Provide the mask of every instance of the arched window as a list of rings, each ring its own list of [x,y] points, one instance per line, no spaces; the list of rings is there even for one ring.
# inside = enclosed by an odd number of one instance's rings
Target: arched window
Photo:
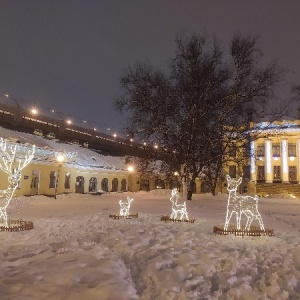
[[[165,182],[161,179],[157,178],[155,181],[155,188],[158,189],[165,189]]]
[[[93,192],[91,193],[97,192],[97,178],[93,177],[91,177],[89,181],[89,192]]]
[[[108,179],[107,178],[103,178],[101,182],[101,189],[106,192],[108,192]]]
[[[112,181],[112,192],[116,192],[118,189],[118,179],[116,178],[115,177]]]
[[[121,191],[126,191],[127,189],[127,183],[126,179],[122,179],[121,182]]]
[[[77,176],[76,179],[76,185],[75,192],[78,193],[84,193],[84,177],[82,176]]]

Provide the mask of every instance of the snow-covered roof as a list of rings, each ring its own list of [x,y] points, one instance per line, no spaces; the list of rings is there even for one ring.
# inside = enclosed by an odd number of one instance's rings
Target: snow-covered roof
[[[0,136],[5,140],[10,143],[19,143],[30,148],[32,144],[37,147],[36,152],[36,157],[47,156],[51,160],[55,160],[56,155],[60,152],[64,152],[67,158],[66,163],[75,163],[80,166],[85,167],[120,170],[125,170],[125,161],[124,157],[106,156],[101,154],[94,150],[82,147],[80,145],[63,143],[60,141],[55,139],[51,140],[46,139],[43,137],[27,133],[15,131],[0,127]]]

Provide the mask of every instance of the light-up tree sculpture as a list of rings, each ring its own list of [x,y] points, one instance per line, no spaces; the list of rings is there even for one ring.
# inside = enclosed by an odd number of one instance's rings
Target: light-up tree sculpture
[[[9,185],[7,189],[0,191],[1,195],[0,202],[0,220],[4,220],[3,221],[6,227],[8,227],[8,223],[7,208],[19,184],[21,177],[21,170],[27,166],[34,157],[35,149],[34,145],[31,150],[29,150],[23,159],[18,158],[18,162],[16,164],[17,149],[18,151],[17,145],[12,146],[8,148],[5,141],[1,137],[0,142],[0,149],[2,153],[2,158],[0,162],[0,169],[5,172],[8,176],[8,181]]]
[[[185,202],[182,204],[178,204],[178,200],[179,196],[177,188],[173,188],[171,192],[171,196],[170,200],[172,203],[172,212],[170,218],[172,219],[176,219],[179,213],[180,217],[180,220],[189,220],[188,215],[186,209],[186,202]]]
[[[120,216],[124,216],[125,217],[129,216],[129,211],[131,203],[134,199],[129,197],[127,197],[127,202],[123,202],[122,200],[119,201],[120,207]]]
[[[256,219],[259,221],[260,227],[261,230],[265,230],[261,215],[258,210],[258,200],[259,200],[258,196],[253,197],[249,196],[238,196],[236,193],[237,187],[241,184],[242,178],[240,178],[237,180],[231,179],[229,175],[226,175],[227,183],[228,181],[227,189],[229,192],[228,197],[227,212],[226,219],[224,227],[224,231],[228,229],[229,223],[231,218],[234,213],[236,214],[237,229],[241,229],[241,220],[242,214],[246,214],[247,220],[245,227],[245,230],[250,230],[250,226],[253,220]]]

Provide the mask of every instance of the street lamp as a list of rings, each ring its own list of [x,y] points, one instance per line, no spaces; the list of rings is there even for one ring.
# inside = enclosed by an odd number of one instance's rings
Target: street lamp
[[[56,199],[58,186],[58,182],[59,178],[60,170],[65,159],[65,156],[61,153],[56,156],[56,161],[57,161],[59,165],[58,166],[58,170],[56,180],[55,190],[54,199]]]

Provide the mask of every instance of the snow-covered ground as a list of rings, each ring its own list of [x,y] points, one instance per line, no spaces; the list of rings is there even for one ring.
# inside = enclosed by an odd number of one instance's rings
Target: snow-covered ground
[[[0,299],[79,299],[116,300],[139,299],[147,300],[192,299],[300,299],[300,200],[286,197],[260,199],[259,208],[266,228],[274,229],[275,237],[247,237],[221,236],[213,234],[213,225],[224,225],[228,195],[193,195],[193,200],[187,202],[187,208],[190,218],[196,218],[196,223],[166,223],[160,220],[160,216],[171,213],[170,191],[161,191],[130,193],[113,193],[102,195],[85,195],[79,194],[59,195],[56,200],[42,196],[24,197],[12,200],[9,212],[12,219],[21,219],[34,221],[34,230],[19,232],[0,232]],[[127,195],[134,198],[130,212],[139,214],[138,219],[128,219],[114,220],[109,218],[109,213],[119,213],[118,201],[126,199]]]

